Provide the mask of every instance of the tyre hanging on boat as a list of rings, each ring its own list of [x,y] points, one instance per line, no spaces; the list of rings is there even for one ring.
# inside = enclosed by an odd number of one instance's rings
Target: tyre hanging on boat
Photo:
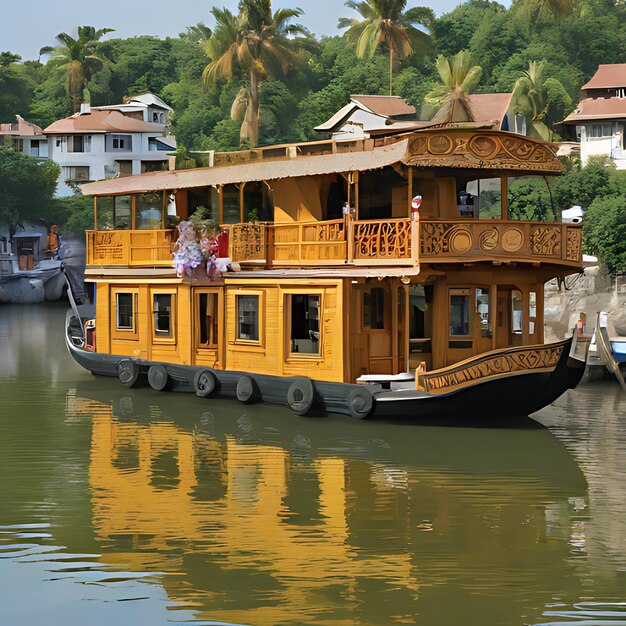
[[[117,368],[118,370],[118,378],[123,385],[129,388],[135,387],[138,385],[140,370],[139,365],[131,359],[122,359],[118,364]]]
[[[249,376],[241,376],[237,383],[236,392],[236,396],[239,401],[245,404],[253,404],[257,402],[262,398],[257,384],[253,378]]]
[[[217,395],[219,392],[219,381],[215,373],[210,368],[203,368],[194,375],[193,385],[195,393],[198,397],[207,397]]]
[[[169,378],[167,370],[165,366],[161,364],[154,364],[149,367],[148,372],[148,382],[151,388],[157,391],[162,391],[169,388]]]
[[[375,400],[372,394],[368,389],[364,388],[361,389],[357,388],[350,392],[348,399],[348,407],[351,416],[360,419],[364,419],[372,413],[374,406]]]
[[[308,377],[297,377],[288,389],[287,396],[287,404],[290,411],[297,415],[303,416],[309,414],[315,405],[316,399],[316,393],[314,384]]]

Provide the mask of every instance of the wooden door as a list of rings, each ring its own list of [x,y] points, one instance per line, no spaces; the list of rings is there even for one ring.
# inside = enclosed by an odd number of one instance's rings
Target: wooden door
[[[199,365],[206,365],[219,369],[224,368],[223,353],[224,340],[223,301],[223,288],[196,288],[193,292],[193,342],[194,364]]]
[[[511,288],[506,288],[498,287],[497,296],[496,327],[496,348],[504,348],[510,346],[511,332]]]

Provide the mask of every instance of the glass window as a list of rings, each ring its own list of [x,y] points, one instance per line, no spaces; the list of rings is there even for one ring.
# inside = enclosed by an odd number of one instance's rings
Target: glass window
[[[273,221],[273,196],[267,185],[261,181],[253,181],[245,184],[244,189],[244,221]]]
[[[116,293],[116,328],[119,330],[134,330],[134,293]]]
[[[469,302],[470,289],[450,289],[450,314],[449,331],[451,336],[468,336],[470,333]]]
[[[251,341],[259,341],[259,296],[236,296],[237,310],[237,339]]]
[[[218,335],[218,317],[217,313],[218,299],[218,294],[214,293],[200,293],[198,299],[198,315],[199,337],[199,346],[206,348],[216,348]]]
[[[492,338],[492,325],[489,306],[489,288],[476,288],[476,309],[479,317],[481,337],[486,338]]]
[[[296,353],[301,354],[320,354],[320,329],[319,325],[320,313],[320,305],[321,297],[317,295],[294,294],[287,297],[291,298],[290,317],[290,337],[291,341],[290,350],[292,354]]]
[[[512,317],[512,330],[513,334],[522,334],[522,293],[518,290],[513,290],[511,293]]]
[[[98,197],[96,200],[97,224],[97,230],[112,230],[114,227],[113,208],[114,202],[114,198],[110,196],[108,197]]]
[[[155,336],[162,337],[172,337],[172,294],[154,294],[153,301],[153,307],[154,329]]]
[[[486,219],[501,219],[501,197],[502,195],[500,178],[473,179],[467,182],[465,191],[461,191],[457,197],[459,217],[464,217]]]
[[[240,222],[240,205],[239,188],[233,184],[224,185],[222,189],[223,207],[223,224],[235,224]]]
[[[113,196],[113,203],[114,227],[117,230],[131,229],[131,195],[125,196]]]
[[[537,293],[533,291],[529,291],[529,334],[533,335],[535,331],[535,327],[537,314]]]
[[[373,329],[385,329],[385,288],[372,288],[369,292],[365,292],[363,298],[363,327]]]
[[[136,194],[136,201],[135,229],[140,230],[157,230],[162,228],[163,195],[160,193]]]

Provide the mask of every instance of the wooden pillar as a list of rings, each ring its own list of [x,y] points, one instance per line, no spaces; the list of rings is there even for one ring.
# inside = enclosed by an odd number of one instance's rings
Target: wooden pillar
[[[136,220],[136,194],[131,194],[131,230],[135,230]]]
[[[394,278],[390,278],[391,292],[391,309],[392,351],[392,366],[394,374],[398,373],[398,361],[399,351],[398,347],[399,335],[398,296],[398,279]]]
[[[244,194],[245,182],[242,182],[239,186],[239,197],[240,219],[240,223],[243,223],[245,221],[244,200]]]
[[[408,217],[412,217],[412,208],[413,186],[413,168],[409,166],[408,171],[408,208],[407,206],[408,213]]]
[[[354,174],[355,196],[355,205],[356,213],[355,217],[357,221],[359,218],[359,171],[355,171]]]
[[[544,312],[544,293],[545,285],[539,284],[536,289],[536,304],[537,308],[536,315],[536,329],[537,343],[544,343],[545,339]]]
[[[98,230],[97,211],[97,198],[95,195],[93,199],[94,215],[94,230]]]
[[[505,176],[501,176],[501,220],[505,221],[508,220],[508,177],[504,175]]]
[[[490,292],[489,313],[491,321],[492,331],[492,348],[494,351],[497,347],[497,335],[498,313],[497,308],[498,304],[497,289],[497,283],[492,283],[490,287]]]
[[[167,194],[165,190],[164,190],[160,193],[162,193],[162,200],[161,221],[161,229],[165,229],[165,221],[167,206]]]
[[[433,284],[433,320],[431,337],[432,353],[432,368],[437,369],[443,367],[447,364],[448,338],[449,332],[449,314],[448,289],[447,284],[443,281],[439,281]]]
[[[224,223],[223,206],[223,185],[217,185],[218,201],[218,208],[219,212],[218,217],[220,225]]]

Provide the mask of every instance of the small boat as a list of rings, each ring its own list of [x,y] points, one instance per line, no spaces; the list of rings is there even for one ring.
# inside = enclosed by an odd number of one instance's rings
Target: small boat
[[[624,390],[626,390],[626,337],[611,337],[608,328],[608,316],[606,312],[599,312],[595,331],[591,341],[590,356],[606,367],[609,372],[614,375]]]

